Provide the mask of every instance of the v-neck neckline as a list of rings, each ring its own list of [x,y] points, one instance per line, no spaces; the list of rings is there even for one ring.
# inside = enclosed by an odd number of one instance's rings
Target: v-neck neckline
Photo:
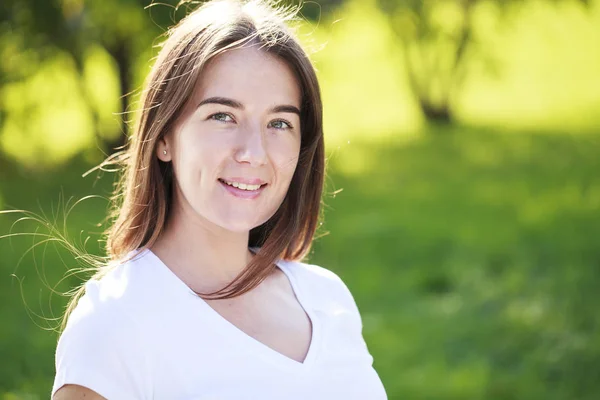
[[[283,260],[278,260],[274,263],[284,274],[290,283],[295,296],[300,305],[310,320],[311,328],[311,338],[308,350],[304,359],[301,363],[270,347],[247,333],[220,314],[203,299],[199,296],[184,282],[153,252],[149,249],[145,249],[145,253],[150,256],[156,266],[161,270],[166,273],[170,280],[178,286],[178,290],[182,289],[189,294],[193,295],[193,299],[199,303],[215,322],[220,324],[226,331],[226,334],[231,335],[254,349],[255,353],[281,367],[302,371],[307,371],[315,362],[321,342],[321,323],[313,308],[303,294],[302,289],[298,283],[294,273],[290,270],[287,262]]]

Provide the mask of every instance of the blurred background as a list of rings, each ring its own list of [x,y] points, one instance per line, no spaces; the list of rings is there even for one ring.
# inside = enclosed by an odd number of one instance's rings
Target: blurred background
[[[390,399],[599,399],[600,387],[600,0],[428,0],[321,0],[305,3],[299,36],[312,54],[323,87],[328,168],[325,220],[309,260],[337,272],[349,286],[363,315],[364,335]],[[0,6],[0,209],[22,209],[37,213],[80,250],[101,255],[103,229],[115,173],[100,170],[81,177],[127,140],[140,89],[164,30],[185,15],[187,5],[175,10],[176,0],[149,5],[150,0],[3,0]],[[68,274],[69,269],[86,266],[45,235],[52,227],[16,214],[0,214],[0,235],[14,235],[0,241],[0,400],[48,398],[54,375],[55,330],[68,299],[62,294],[83,281],[89,274]]]

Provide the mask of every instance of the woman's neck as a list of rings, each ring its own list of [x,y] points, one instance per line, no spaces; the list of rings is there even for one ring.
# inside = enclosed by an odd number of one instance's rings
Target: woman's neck
[[[221,289],[237,277],[254,256],[248,249],[249,232],[231,232],[215,225],[194,213],[187,213],[180,210],[172,213],[165,228],[151,249],[175,274],[193,290],[197,292],[208,293]]]

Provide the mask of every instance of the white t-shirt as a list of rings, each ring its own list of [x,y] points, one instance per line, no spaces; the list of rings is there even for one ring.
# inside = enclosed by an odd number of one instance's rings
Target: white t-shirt
[[[313,329],[312,339],[306,359],[301,363],[285,356],[248,335],[220,315],[186,285],[151,250],[143,250],[128,262],[121,264],[98,281],[91,280],[86,283],[86,294],[80,299],[59,340],[56,352],[56,373],[52,395],[65,384],[75,384],[87,387],[110,400],[128,399],[184,399],[207,400],[274,399],[281,400],[358,399],[378,400],[387,398],[382,383],[372,365],[373,360],[363,339],[361,318],[353,298],[346,286],[336,274],[318,266],[298,262],[280,261],[276,264],[287,276],[300,303],[311,320]]]

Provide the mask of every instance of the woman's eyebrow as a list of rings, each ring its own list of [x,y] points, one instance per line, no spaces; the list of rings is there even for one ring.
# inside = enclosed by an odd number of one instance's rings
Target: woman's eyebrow
[[[206,104],[218,104],[227,106],[238,109],[244,109],[244,106],[239,102],[235,100],[223,97],[210,97],[208,98],[203,100],[198,104],[198,108]]]
[[[296,114],[300,117],[301,113],[300,111],[296,106],[290,105],[279,105],[274,107],[269,111],[272,113],[292,113]]]
[[[244,108],[243,104],[239,101],[228,98],[222,97],[210,97],[203,100],[198,104],[198,108],[204,105],[209,104],[217,104],[226,106],[238,109],[243,110]],[[300,109],[298,107],[291,105],[278,105],[269,110],[269,113],[293,113],[299,116],[301,115]]]

